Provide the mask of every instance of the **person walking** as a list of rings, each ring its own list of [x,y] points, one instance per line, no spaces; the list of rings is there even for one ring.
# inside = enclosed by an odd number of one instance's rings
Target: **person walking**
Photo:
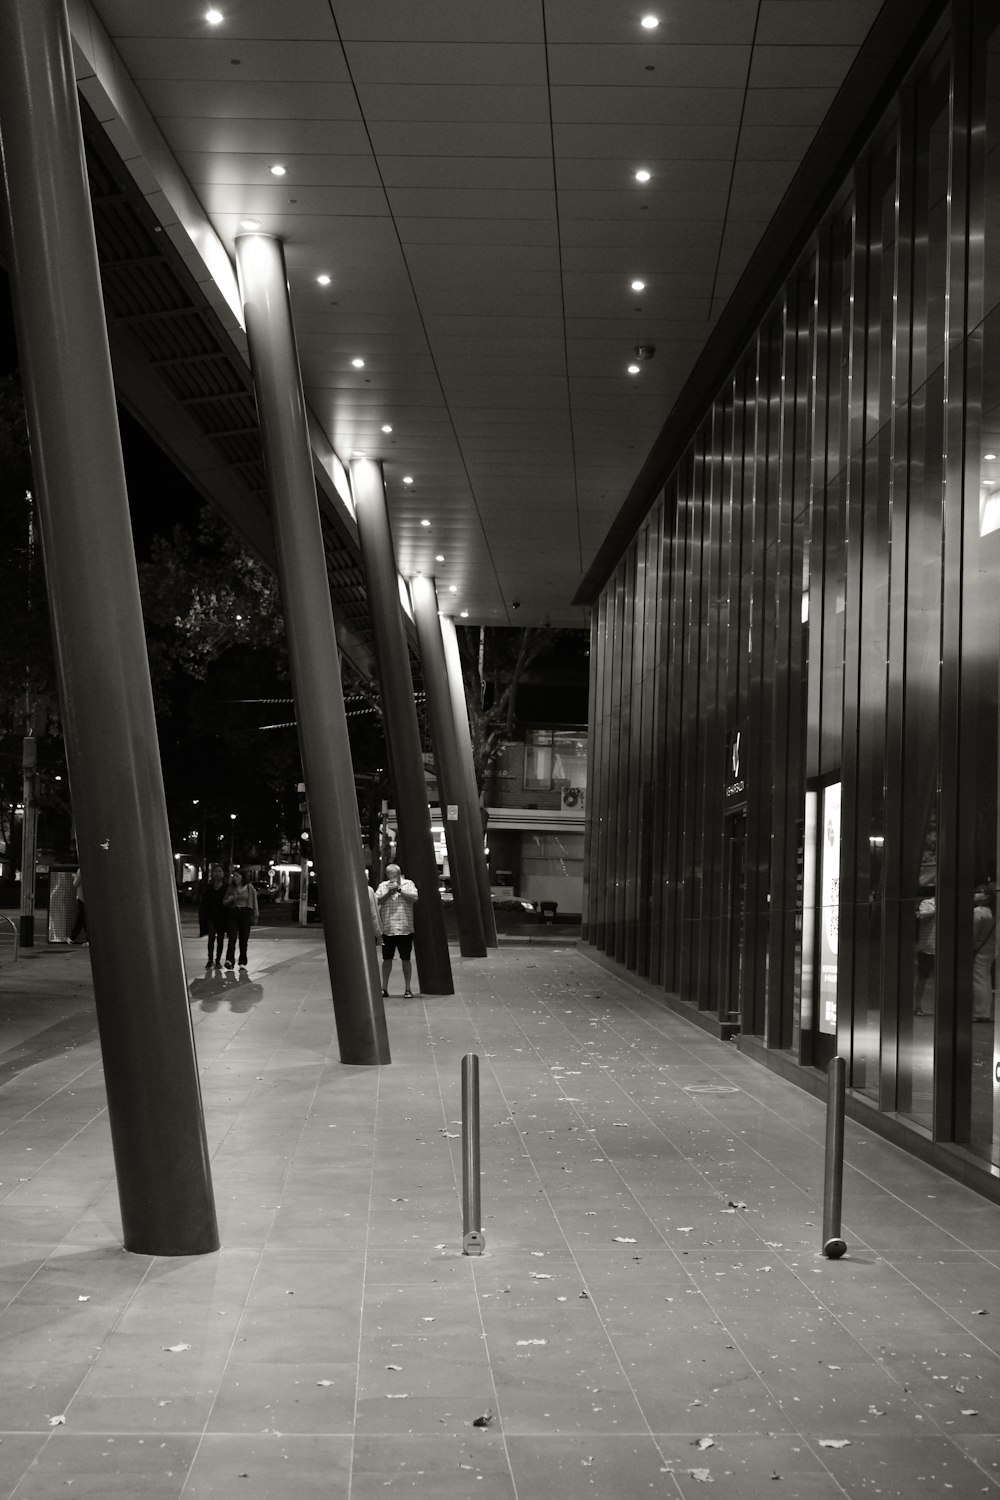
[[[382,943],[382,996],[388,997],[388,985],[395,953],[400,957],[405,987],[404,998],[412,998],[411,979],[411,960],[413,925],[413,907],[419,895],[414,883],[403,876],[399,865],[391,864],[386,867],[386,879],[376,888],[375,895],[383,936]]]
[[[205,968],[221,966],[223,942],[227,932],[227,911],[224,901],[227,888],[222,864],[212,864],[210,872],[210,879],[203,884],[199,904],[199,932],[207,937],[208,951]]]
[[[977,1022],[990,1022],[993,1017],[994,992],[993,987],[993,971],[996,954],[996,920],[989,893],[981,888],[975,892],[973,918],[973,954],[972,975],[973,1019]]]
[[[73,944],[84,944],[88,941],[85,936],[86,924],[84,896],[84,890],[81,870],[79,868],[73,876],[73,882],[75,901],[75,918],[69,941]]]
[[[366,888],[368,892],[373,935],[376,942],[381,940],[383,933],[378,906],[374,892],[366,880]]]
[[[258,901],[254,886],[247,881],[242,871],[237,869],[232,872],[230,884],[222,899],[227,913],[227,948],[225,968],[230,969],[234,968],[237,940],[239,944],[239,965],[244,968],[247,963],[247,946],[251,927],[258,921]]]

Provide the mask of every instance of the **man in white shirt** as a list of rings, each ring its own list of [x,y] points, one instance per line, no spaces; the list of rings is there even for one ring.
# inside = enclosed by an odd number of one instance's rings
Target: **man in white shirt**
[[[411,981],[411,960],[413,925],[413,908],[418,896],[416,884],[402,876],[400,867],[394,863],[386,866],[386,879],[377,886],[375,894],[382,931],[382,996],[388,997],[388,984],[395,952],[399,952],[405,986],[403,998],[412,998]]]

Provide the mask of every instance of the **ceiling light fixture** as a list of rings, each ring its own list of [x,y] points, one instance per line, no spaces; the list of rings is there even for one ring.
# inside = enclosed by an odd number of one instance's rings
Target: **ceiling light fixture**
[[[449,588],[449,592],[454,593],[458,592],[457,586],[451,585]]]
[[[269,169],[270,173],[278,178],[286,175],[286,166],[279,164],[273,164]]]
[[[627,367],[629,375],[634,375],[639,373],[640,367],[638,364],[632,363]]]
[[[460,617],[464,619],[468,618],[468,614],[469,614],[468,610],[464,610],[460,612]]]
[[[316,279],[317,283],[322,286],[326,286],[330,284],[332,278],[327,274],[324,273],[317,276]]]
[[[211,8],[205,14],[205,18],[208,23],[212,25],[220,25],[224,18],[222,12],[215,8]]]
[[[364,368],[365,362],[362,358],[358,357],[353,359],[351,362],[353,367],[357,369]]]
[[[654,15],[650,14],[641,18],[641,24],[644,29],[651,30],[657,28],[659,24],[659,18]]]
[[[634,291],[639,292],[645,289],[645,282],[640,279],[636,279],[631,282],[631,289]]]
[[[409,486],[414,483],[413,477],[408,475],[404,475],[402,480],[403,484]]]
[[[993,461],[996,459],[997,455],[993,452],[984,454],[984,461]]]
[[[246,218],[239,221],[240,227],[246,230],[255,230],[261,227],[260,221],[250,218]]]
[[[393,430],[391,424],[383,424],[381,428],[382,433],[390,434]]]
[[[445,561],[444,555],[439,554],[435,556],[435,561],[441,563]]]
[[[651,173],[645,168],[635,171],[635,180],[641,183],[647,183],[651,178]]]
[[[428,528],[431,526],[431,521],[426,518],[420,520],[421,527]]]

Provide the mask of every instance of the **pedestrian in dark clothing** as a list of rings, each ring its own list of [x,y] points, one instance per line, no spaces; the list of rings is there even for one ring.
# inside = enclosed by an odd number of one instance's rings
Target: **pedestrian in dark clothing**
[[[232,874],[230,884],[223,899],[227,914],[227,943],[226,968],[233,969],[235,960],[237,940],[239,944],[239,965],[244,968],[247,963],[247,947],[250,930],[258,918],[258,902],[254,886],[246,880],[242,870],[235,870]]]
[[[73,878],[73,883],[75,898],[75,918],[73,927],[70,934],[70,942],[74,944],[86,943],[87,940],[85,936],[86,926],[84,895],[82,873],[78,868]]]
[[[227,888],[223,868],[219,863],[211,866],[210,880],[203,884],[199,904],[199,932],[207,937],[208,949],[206,968],[221,965],[223,944],[227,929],[227,915],[224,899]]]

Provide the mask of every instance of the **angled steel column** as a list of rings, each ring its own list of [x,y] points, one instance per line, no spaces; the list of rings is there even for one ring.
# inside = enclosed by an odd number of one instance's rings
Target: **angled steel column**
[[[400,861],[404,874],[415,882],[420,896],[414,909],[414,955],[422,994],[453,994],[454,988],[440,893],[408,649],[402,617],[399,584],[381,465],[367,458],[352,460],[350,468],[388,748],[395,792]]]
[[[456,729],[456,738],[468,819],[472,837],[473,855],[485,938],[488,947],[498,947],[488,868],[484,846],[484,830],[473,759],[471,731],[456,628],[451,616],[439,615],[439,623],[443,642],[447,675]]]
[[[433,743],[440,800],[448,849],[462,957],[486,956],[486,945],[475,869],[473,843],[464,793],[455,726],[447,675],[434,580],[418,574],[410,580],[410,591],[417,628]],[[476,812],[476,836],[481,838],[481,822]]]
[[[272,236],[255,232],[236,238],[238,269],[265,462],[270,490],[280,586],[320,902],[341,1060],[351,1064],[383,1064],[391,1060],[371,929],[370,908],[360,861],[361,837],[328,577],[282,244]]]
[[[190,1013],[165,803],[65,0],[2,0],[0,7],[0,125],[14,299],[76,830],[86,893],[88,935],[126,1250],[148,1254],[175,1255],[212,1252],[219,1244]]]

